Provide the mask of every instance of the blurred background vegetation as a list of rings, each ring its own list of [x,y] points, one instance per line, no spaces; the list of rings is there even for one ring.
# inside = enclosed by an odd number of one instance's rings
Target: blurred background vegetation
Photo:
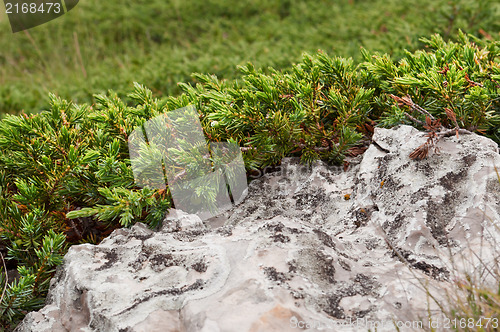
[[[39,111],[48,107],[48,91],[78,103],[85,102],[94,103],[92,95],[112,89],[125,98],[134,81],[146,84],[158,97],[179,94],[178,82],[194,83],[193,72],[216,74],[219,78],[234,79],[239,75],[236,66],[252,62],[256,67],[284,69],[299,61],[303,52],[315,53],[319,49],[326,51],[330,56],[352,57],[356,60],[361,60],[360,47],[389,54],[397,59],[406,50],[413,51],[423,46],[418,39],[438,32],[446,39],[456,38],[458,29],[482,38],[498,39],[500,27],[500,3],[492,0],[419,0],[418,5],[412,0],[207,0],[157,0],[113,1],[81,0],[75,8],[64,16],[36,28],[12,34],[5,12],[0,10],[0,114]]]

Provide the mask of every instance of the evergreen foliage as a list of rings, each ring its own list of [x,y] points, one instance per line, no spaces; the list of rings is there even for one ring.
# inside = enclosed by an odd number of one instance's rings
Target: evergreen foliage
[[[124,98],[133,81],[145,82],[158,95],[177,95],[180,91],[176,82],[195,82],[190,76],[192,72],[212,73],[221,78],[232,79],[238,76],[237,66],[250,61],[257,67],[289,68],[294,62],[300,62],[302,51],[313,53],[320,48],[329,54],[360,59],[359,47],[388,53],[396,59],[404,55],[404,48],[413,51],[422,47],[419,37],[439,33],[447,40],[456,40],[458,28],[471,34],[496,39],[500,29],[500,3],[495,0],[419,0],[418,5],[412,0],[241,0],[237,2],[225,0],[188,0],[109,1],[88,0],[79,2],[77,6],[62,18],[24,32],[12,34],[4,11],[0,9],[0,113],[34,112],[48,107],[48,91],[79,103],[94,102],[93,95],[112,89]]]
[[[50,109],[36,115],[8,116],[0,122],[0,246],[7,249],[7,268],[17,268],[20,278],[5,285],[5,268],[0,268],[0,289],[3,293],[0,303],[0,314],[3,325],[11,324],[28,312],[41,306],[55,267],[60,263],[68,245],[81,242],[97,242],[116,228],[142,220],[152,227],[158,226],[171,204],[169,189],[140,188],[135,185],[127,143],[129,135],[146,121],[164,113],[189,105],[197,107],[207,142],[235,141],[241,147],[247,170],[278,164],[284,156],[298,156],[306,163],[318,159],[340,164],[346,155],[359,153],[369,142],[372,125],[392,126],[401,123],[415,124],[420,129],[432,128],[426,117],[439,120],[444,128],[477,132],[500,142],[499,119],[500,43],[459,34],[458,42],[446,42],[438,35],[423,40],[428,47],[395,60],[388,55],[370,54],[363,49],[364,62],[358,63],[349,58],[331,57],[322,51],[314,55],[304,54],[302,61],[288,70],[279,71],[271,68],[267,74],[250,63],[240,67],[242,80],[227,81],[205,74],[195,74],[196,85],[180,84],[181,96],[156,99],[148,88],[136,83],[134,92],[128,96],[135,104],[129,106],[112,91],[107,95],[95,95],[95,105],[76,105],[50,94]]]
[[[498,62],[499,42],[486,42],[460,32],[459,37],[460,43],[445,42],[441,36],[435,35],[430,39],[423,38],[427,45],[427,49],[411,53],[407,52],[399,62],[395,63],[385,56],[378,55],[371,57],[368,53],[364,52],[366,62],[364,66],[374,76],[372,81],[377,89],[382,90],[387,93],[375,101],[381,112],[385,109],[390,109],[383,117],[379,124],[390,126],[403,122],[409,124],[415,123],[404,113],[405,109],[397,106],[388,97],[392,94],[399,96],[410,96],[416,104],[426,109],[433,116],[440,120],[448,128],[455,126],[446,114],[446,109],[452,110],[456,117],[459,127],[479,132],[500,143],[500,100],[497,95],[500,87],[500,68]],[[420,130],[425,122],[425,116],[420,115],[416,117],[421,123]]]

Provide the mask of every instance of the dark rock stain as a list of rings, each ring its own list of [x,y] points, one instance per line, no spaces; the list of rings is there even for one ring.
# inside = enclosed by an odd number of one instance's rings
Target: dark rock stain
[[[111,268],[113,264],[117,262],[118,260],[118,256],[116,252],[116,249],[112,249],[114,250],[104,252],[105,256],[104,258],[107,260],[104,264],[96,269],[96,271],[101,271],[105,269]]]
[[[290,280],[286,275],[286,274],[282,272],[278,272],[275,267],[264,267],[264,273],[266,274],[267,278],[271,280],[280,284],[280,283],[284,283],[288,280]]]
[[[319,229],[314,229],[313,231],[317,236],[320,241],[326,246],[331,248],[334,249],[336,248],[335,244],[332,239],[328,234],[324,232]]]

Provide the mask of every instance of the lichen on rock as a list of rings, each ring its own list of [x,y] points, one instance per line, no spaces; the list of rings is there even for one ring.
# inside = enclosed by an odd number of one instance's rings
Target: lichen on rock
[[[355,322],[380,322],[425,320],[429,312],[439,314],[438,306],[425,295],[430,290],[438,301],[444,299],[453,275],[476,269],[480,257],[486,264],[500,237],[496,223],[500,218],[500,189],[493,165],[500,165],[498,146],[491,140],[474,134],[442,139],[438,144],[441,152],[419,161],[409,159],[408,154],[426,140],[424,134],[407,125],[390,129],[376,128],[373,138],[384,150],[371,145],[365,153],[352,162],[347,172],[318,161],[309,168],[290,158],[283,159],[279,172],[269,173],[251,183],[246,200],[218,217],[203,222],[196,216],[173,210],[166,218],[162,228],[155,232],[138,223],[130,229],[116,230],[99,245],[79,245],[71,248],[53,280],[46,306],[39,311],[28,314],[16,331],[234,331],[236,326],[239,331],[295,331],[299,322],[309,323],[312,331],[333,326],[339,331],[357,331]],[[389,325],[380,326],[379,331],[394,330]]]

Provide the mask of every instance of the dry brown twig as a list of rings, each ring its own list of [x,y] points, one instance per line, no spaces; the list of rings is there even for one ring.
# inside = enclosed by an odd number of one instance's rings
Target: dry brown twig
[[[426,110],[415,103],[413,101],[409,95],[405,95],[407,96],[401,98],[391,94],[390,97],[397,101],[399,106],[405,105],[409,106],[411,110],[416,110],[422,114],[428,116],[431,120],[435,120],[434,116],[433,116]]]
[[[391,94],[390,97],[396,101],[400,107],[404,105],[409,106],[411,110],[415,110],[426,116],[425,123],[405,112],[404,114],[411,120],[423,126],[428,132],[427,137],[428,137],[427,141],[412,152],[409,157],[414,160],[424,160],[428,155],[432,147],[436,153],[440,152],[436,145],[439,140],[444,137],[448,137],[454,134],[459,138],[459,134],[471,134],[470,130],[462,129],[460,128],[457,122],[455,112],[449,108],[445,108],[445,112],[448,118],[455,126],[454,128],[450,129],[445,128],[441,123],[439,119],[436,120],[429,112],[420,106],[413,102],[410,96],[400,97]]]

